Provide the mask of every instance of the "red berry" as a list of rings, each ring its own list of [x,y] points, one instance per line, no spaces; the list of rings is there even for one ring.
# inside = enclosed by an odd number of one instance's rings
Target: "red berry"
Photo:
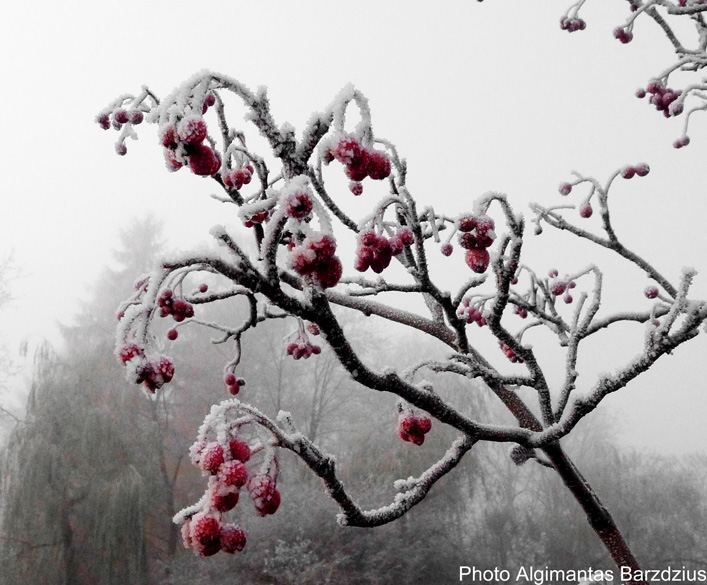
[[[361,182],[359,181],[351,181],[349,184],[349,188],[352,193],[356,196],[362,195],[363,191],[363,186]]]
[[[167,125],[161,129],[160,133],[160,137],[161,143],[164,147],[172,150],[176,149],[178,145],[176,134],[175,127],[171,125]]]
[[[175,329],[172,329],[168,330],[167,335],[168,339],[172,341],[176,340],[178,337],[178,331]]]
[[[675,141],[673,144],[674,147],[678,149],[688,145],[690,142],[690,138],[687,136],[683,136]]]
[[[640,88],[636,90],[635,95],[640,99],[644,98],[646,95],[646,90],[642,88]]]
[[[183,167],[183,163],[176,159],[176,155],[174,151],[169,149],[164,149],[163,153],[165,160],[165,165],[169,172],[175,172]]]
[[[235,508],[239,500],[239,492],[234,488],[225,486],[217,482],[210,486],[208,493],[208,502],[211,508],[219,512],[226,512]]]
[[[242,551],[246,547],[247,538],[246,534],[242,528],[234,524],[228,524],[221,527],[220,536],[220,547],[223,552],[231,554]]]
[[[224,455],[223,448],[219,443],[212,441],[207,444],[201,453],[198,464],[201,469],[211,475],[216,475],[218,472],[220,467],[224,462]]]
[[[201,144],[207,136],[207,128],[205,123],[200,117],[194,116],[190,116],[181,120],[177,127],[177,134],[179,138],[184,144],[191,145]]]
[[[641,163],[635,167],[634,168],[636,173],[639,177],[643,177],[647,175],[649,173],[650,169],[649,165],[645,163]]]
[[[586,202],[587,203],[582,204],[579,211],[581,217],[583,218],[587,218],[591,217],[593,213],[593,209],[590,203]]]
[[[343,270],[341,261],[338,257],[332,256],[317,266],[317,267],[313,274],[314,280],[322,289],[331,288],[337,285],[342,275]]]
[[[257,512],[261,516],[270,515],[275,513],[279,507],[281,499],[279,491],[276,489],[274,481],[270,476],[261,474],[252,477],[248,484],[248,490],[250,494]]]
[[[215,174],[220,170],[221,164],[219,155],[212,150],[209,146],[200,143],[195,145],[191,153],[188,158],[189,166],[194,174],[201,176],[210,176]]]
[[[460,232],[470,232],[474,230],[477,226],[476,217],[472,216],[463,216],[458,220],[459,228]]]
[[[249,445],[244,441],[238,438],[232,438],[229,442],[229,447],[231,455],[234,459],[240,461],[244,463],[250,459],[251,455],[251,450]]]
[[[659,292],[657,287],[653,286],[648,286],[645,290],[644,292],[645,296],[649,299],[654,299],[658,296]]]
[[[208,290],[208,285],[206,284],[201,284],[199,288],[199,291],[202,293],[206,293]]]
[[[565,281],[556,281],[551,285],[550,290],[551,294],[555,296],[559,296],[563,294],[566,290],[568,285]]]
[[[212,515],[203,512],[195,515],[190,522],[190,534],[192,546],[196,552],[202,556],[210,556],[220,551],[220,522]]]
[[[283,205],[283,209],[286,216],[298,220],[302,220],[309,216],[313,208],[313,202],[311,194],[306,191],[308,190],[295,190],[289,192],[284,198]]]
[[[635,168],[630,166],[625,166],[621,171],[621,176],[626,179],[632,179],[635,174]]]
[[[137,125],[143,122],[144,117],[143,113],[139,110],[135,109],[136,110],[131,110],[128,114],[128,119],[133,125]]]
[[[224,383],[228,386],[235,384],[236,384],[236,378],[235,374],[231,373],[229,373],[225,375],[224,379]]]
[[[565,196],[569,195],[572,190],[572,185],[568,183],[562,183],[561,185],[560,183],[559,191],[561,195]]]
[[[385,153],[375,150],[369,150],[368,152],[367,169],[369,177],[374,180],[382,180],[388,177],[391,172],[391,164],[389,159]]]
[[[116,153],[120,156],[123,156],[127,154],[127,147],[124,142],[118,142],[120,143],[116,143],[115,148]]]
[[[119,124],[124,124],[128,122],[129,120],[128,114],[126,110],[122,109],[117,109],[114,113],[114,120]]]
[[[233,461],[224,462],[220,467],[218,472],[218,476],[221,482],[228,486],[241,487],[246,484],[248,477],[248,473],[244,464],[239,461],[235,460]]]
[[[101,114],[103,115],[99,115],[96,119],[97,123],[105,130],[111,129],[110,128],[110,120],[109,115],[105,114]]]
[[[361,144],[357,138],[351,135],[347,135],[340,138],[333,151],[332,152],[333,158],[346,165],[350,165],[355,160],[360,158],[362,150]]]
[[[476,273],[484,273],[488,267],[490,260],[489,252],[485,249],[472,249],[466,251],[465,260],[468,266]]]

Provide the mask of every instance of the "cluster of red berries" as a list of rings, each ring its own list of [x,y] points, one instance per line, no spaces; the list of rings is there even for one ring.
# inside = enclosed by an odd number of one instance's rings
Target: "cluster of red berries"
[[[222,179],[225,186],[229,189],[233,189],[240,190],[243,186],[249,184],[251,181],[254,170],[253,165],[249,164],[245,166],[238,166],[235,168],[222,174]]]
[[[246,385],[246,381],[242,378],[237,376],[232,372],[227,372],[224,377],[224,382],[230,394],[234,395],[238,394],[241,388]]]
[[[462,306],[458,309],[457,314],[460,317],[466,320],[467,324],[470,324],[476,322],[479,327],[486,326],[487,322],[481,310],[474,305],[472,305],[469,298],[465,297],[462,302]]]
[[[207,138],[207,125],[200,116],[191,115],[185,117],[175,125],[168,125],[162,128],[160,135],[167,168],[171,171],[177,171],[184,165],[182,161],[186,158],[189,166],[193,173],[200,176],[210,176],[216,174],[221,168],[221,156],[203,141]]]
[[[293,269],[302,276],[311,275],[316,283],[323,288],[329,288],[335,286],[340,280],[342,273],[342,263],[335,254],[336,250],[336,242],[332,236],[324,234],[316,234],[304,239],[302,243],[293,247],[291,251],[290,262]]]
[[[337,134],[332,136],[323,144],[324,148],[323,159],[326,165],[335,160],[345,165],[345,173],[351,181],[350,190],[356,195],[360,195],[364,189],[361,183],[366,177],[376,180],[383,180],[391,174],[391,161],[385,153],[374,149],[365,147],[357,137],[351,134]]]
[[[118,351],[118,357],[122,364],[129,368],[129,376],[132,382],[138,384],[142,383],[149,392],[153,393],[164,385],[172,380],[174,375],[174,364],[169,357],[161,354],[151,355],[147,355],[141,347],[136,344],[124,344]]]
[[[476,273],[484,273],[488,267],[490,260],[490,256],[487,249],[492,245],[496,237],[494,230],[495,226],[494,220],[485,215],[474,216],[472,215],[462,216],[458,221],[458,228],[460,232],[459,243],[466,250],[465,260],[468,266]]]
[[[571,33],[577,31],[586,29],[586,23],[582,18],[570,17],[566,16],[560,19],[560,26],[562,30],[565,30]]]
[[[251,477],[245,464],[251,459],[251,449],[247,442],[237,437],[231,437],[226,448],[217,441],[204,441],[196,443],[190,449],[191,460],[209,479],[207,494],[201,510],[186,520],[182,527],[182,534],[184,546],[192,549],[201,556],[209,556],[221,551],[232,553],[242,551],[246,544],[246,533],[235,524],[226,524],[222,522],[222,514],[231,510],[238,504],[240,489],[244,487],[248,490],[257,512],[260,516],[276,513],[280,503],[280,495],[276,487],[274,478],[267,474],[256,474]]]
[[[291,356],[296,360],[302,359],[307,359],[313,355],[319,355],[321,352],[321,347],[310,343],[305,337],[298,337],[295,341],[287,343],[286,348],[286,353]]]
[[[628,43],[633,39],[633,35],[632,31],[627,28],[621,27],[616,27],[613,32],[614,37],[624,44]]]
[[[519,356],[518,356],[512,348],[503,342],[498,342],[501,349],[512,363],[524,363],[524,360]]]
[[[648,164],[644,163],[639,164],[634,166],[627,165],[621,169],[621,176],[626,179],[630,179],[635,176],[644,177],[650,172],[650,168]]]
[[[514,305],[514,314],[518,315],[519,316],[523,319],[527,318],[528,314],[528,312],[526,308],[522,306],[518,305]]]
[[[363,230],[359,235],[354,266],[357,271],[364,272],[370,268],[375,272],[379,274],[389,266],[393,256],[400,254],[405,247],[414,244],[414,236],[409,227],[403,226],[390,239],[378,234],[372,229]]]
[[[103,129],[108,130],[112,126],[117,130],[121,129],[123,125],[129,123],[133,125],[137,125],[143,122],[144,118],[144,114],[141,110],[137,109],[126,110],[122,108],[117,108],[112,114],[112,121],[111,118],[111,114],[104,113],[99,115],[96,119],[97,122]]]
[[[645,90],[641,88],[636,93],[636,97],[643,98],[647,94],[651,94],[649,101],[658,111],[662,111],[665,117],[677,116],[683,112],[683,105],[679,103],[672,105],[679,97],[683,93],[679,90],[674,90],[665,86],[660,80],[654,80],[649,83]]]
[[[286,189],[282,196],[282,202],[284,214],[290,218],[298,220],[303,220],[309,216],[313,209],[314,204],[312,194],[308,187],[305,185],[296,184],[292,189]]]
[[[573,302],[573,298],[569,291],[577,286],[574,281],[567,281],[557,280],[550,285],[550,291],[553,296],[559,296],[564,294],[563,299],[565,303],[569,304]]]
[[[405,409],[401,411],[398,417],[398,435],[403,441],[410,442],[418,446],[424,444],[425,436],[431,429],[432,425],[431,419],[426,416],[417,416],[410,410]]]
[[[176,322],[181,322],[194,316],[194,310],[192,305],[183,299],[175,298],[172,289],[165,289],[158,298],[158,305],[160,308],[160,317],[166,317],[171,315]]]

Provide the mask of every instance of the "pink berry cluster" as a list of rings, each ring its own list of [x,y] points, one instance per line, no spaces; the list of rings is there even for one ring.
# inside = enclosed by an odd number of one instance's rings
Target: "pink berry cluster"
[[[679,90],[675,90],[665,86],[660,80],[654,80],[649,83],[645,90],[641,88],[636,93],[636,97],[643,98],[648,94],[652,94],[648,102],[655,106],[658,111],[662,111],[665,117],[669,117],[681,114],[683,110],[682,104],[678,104],[672,105],[679,97],[683,93]]]
[[[108,130],[112,127],[117,130],[121,130],[123,125],[128,124],[137,125],[143,122],[144,118],[144,113],[138,109],[133,109],[127,110],[123,108],[119,108],[110,113],[103,113],[98,115],[96,119],[97,122],[103,129]]]
[[[335,160],[344,165],[346,176],[351,180],[350,189],[355,195],[360,195],[364,189],[361,183],[366,177],[376,180],[383,180],[391,174],[391,163],[387,155],[383,152],[364,146],[359,138],[352,134],[335,134],[323,143],[324,150],[323,159],[326,165]]]
[[[523,319],[527,318],[528,314],[528,310],[524,307],[519,305],[514,305],[514,314],[518,315],[519,316]]]
[[[167,356],[160,354],[147,355],[143,348],[133,343],[127,343],[119,348],[117,354],[120,362],[128,368],[128,377],[135,384],[142,384],[151,394],[173,379],[175,369],[172,360]]]
[[[181,322],[194,316],[194,310],[192,305],[183,299],[174,297],[174,292],[170,289],[165,289],[160,295],[158,299],[158,305],[160,308],[160,317],[166,317],[171,315],[176,322]]]
[[[240,389],[246,385],[246,381],[241,377],[237,377],[234,372],[227,372],[224,376],[224,383],[227,389],[231,395],[237,395],[240,391]]]
[[[207,125],[200,116],[190,115],[185,117],[175,124],[166,125],[161,129],[160,136],[167,168],[171,171],[177,171],[183,166],[185,160],[193,173],[200,176],[213,176],[221,169],[221,156],[204,142],[207,136]]]
[[[251,182],[254,168],[250,163],[244,166],[239,166],[223,173],[222,178],[224,185],[229,189],[233,189],[240,190],[243,186],[248,184]]]
[[[458,309],[457,314],[461,318],[466,320],[467,324],[476,323],[480,327],[486,326],[487,322],[480,308],[472,304],[469,297],[465,297],[460,308]]]
[[[564,294],[563,299],[566,304],[569,304],[573,302],[573,298],[570,293],[570,290],[576,287],[576,283],[572,281],[555,280],[550,286],[550,291],[553,296],[560,296]]]
[[[302,359],[307,359],[313,355],[319,355],[321,352],[321,347],[318,345],[310,343],[310,341],[303,336],[299,336],[296,340],[286,344],[286,353],[291,356],[296,360]]]
[[[650,172],[650,168],[648,164],[644,163],[640,163],[640,164],[632,166],[628,165],[622,168],[620,173],[622,177],[626,179],[630,179],[635,176],[644,177]]]
[[[311,275],[316,283],[323,288],[329,288],[335,286],[340,280],[342,273],[342,263],[335,254],[336,250],[336,242],[333,236],[325,234],[315,234],[304,239],[301,244],[294,246],[291,251],[290,264],[297,273],[303,276]]]
[[[460,246],[466,250],[465,260],[468,266],[476,273],[482,273],[487,270],[490,260],[490,256],[487,249],[492,245],[496,237],[494,230],[495,226],[494,220],[485,215],[467,215],[461,217],[458,221],[458,228],[460,232],[459,239]]]
[[[431,430],[432,424],[431,419],[426,416],[419,416],[415,414],[409,409],[402,409],[398,417],[398,435],[403,441],[410,442],[419,446],[423,444],[425,439],[425,435]]]
[[[246,464],[250,461],[252,453],[249,444],[238,436],[232,436],[224,446],[217,441],[199,441],[190,448],[190,460],[209,478],[207,490],[199,511],[187,518],[182,527],[183,546],[193,549],[196,554],[203,556],[210,556],[220,551],[230,553],[241,552],[246,544],[246,534],[238,525],[225,523],[223,519],[224,514],[234,509],[239,502],[241,489],[245,488],[249,494],[257,513],[262,516],[274,514],[280,506],[280,494],[276,486],[276,475],[269,472],[251,474]]]
[[[560,19],[560,28],[569,32],[574,32],[586,29],[586,23],[583,19],[576,17],[571,17],[565,16]]]
[[[370,268],[375,272],[379,274],[389,266],[393,256],[400,254],[408,246],[414,244],[414,235],[409,227],[404,226],[399,228],[396,234],[388,238],[372,229],[363,230],[359,234],[354,267],[357,271],[364,272]]]
[[[524,363],[524,360],[519,356],[518,356],[512,348],[503,342],[498,342],[501,349],[507,357],[512,363]]]
[[[613,32],[613,36],[623,44],[627,44],[633,39],[633,35],[632,31],[627,28],[621,27],[616,27]]]

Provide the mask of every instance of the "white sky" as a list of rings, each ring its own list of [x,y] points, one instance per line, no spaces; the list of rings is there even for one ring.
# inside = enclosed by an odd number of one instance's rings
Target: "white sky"
[[[136,92],[146,83],[160,96],[204,67],[236,77],[251,87],[267,85],[277,121],[289,121],[300,130],[312,111],[324,108],[345,83],[351,81],[370,98],[376,135],[392,140],[409,162],[409,184],[419,201],[455,214],[486,190],[506,191],[520,210],[530,201],[558,203],[557,186],[574,169],[602,179],[617,167],[646,160],[653,170],[647,178],[622,183],[614,194],[616,227],[636,249],[674,281],[683,265],[704,268],[705,131],[696,117],[690,147],[677,152],[670,144],[681,132],[682,120],[668,120],[633,96],[634,90],[672,61],[671,48],[652,23],[639,21],[632,44],[624,46],[610,36],[625,15],[626,3],[589,2],[583,17],[590,23],[586,31],[569,35],[557,23],[568,2],[529,2],[521,0],[451,0],[439,3],[406,0],[210,2],[160,1],[115,3],[37,0],[5,6],[0,24],[0,72],[2,76],[0,162],[0,252],[12,251],[27,276],[14,285],[18,300],[0,319],[2,332],[12,345],[22,338],[56,338],[55,320],[67,322],[116,245],[118,230],[145,212],[163,219],[170,245],[183,250],[206,239],[211,224],[233,222],[223,205],[209,199],[211,183],[186,172],[167,174],[153,128],[140,128],[141,140],[129,143],[126,158],[113,154],[114,132],[104,132],[93,122],[96,112],[122,92]],[[704,339],[660,362],[656,372],[608,402],[623,418],[622,435],[629,443],[668,450],[705,449],[707,433],[703,420],[707,399],[701,359]],[[545,236],[530,240],[537,265],[569,272],[605,257]],[[603,337],[592,356],[598,370],[613,370],[616,355],[633,356],[639,349]],[[639,298],[647,279],[634,272],[633,279],[609,285],[609,295],[618,300]],[[705,275],[699,275],[693,296],[707,294]]]

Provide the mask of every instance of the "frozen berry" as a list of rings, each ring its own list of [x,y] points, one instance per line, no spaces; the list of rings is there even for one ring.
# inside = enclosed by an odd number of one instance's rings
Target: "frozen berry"
[[[468,266],[476,273],[484,273],[488,267],[490,260],[489,252],[485,249],[472,249],[466,251],[465,260]]]
[[[657,287],[653,286],[648,286],[644,291],[645,296],[649,299],[654,299],[658,297],[659,292]]]
[[[135,109],[128,112],[128,119],[133,125],[137,125],[143,122],[144,116],[140,110]]]
[[[241,551],[245,548],[247,540],[246,534],[242,528],[234,524],[222,525],[220,532],[220,547],[222,552],[233,554]]]
[[[593,213],[593,209],[590,203],[586,202],[580,206],[579,213],[582,218],[587,218],[591,217]]]
[[[216,475],[224,461],[224,456],[223,447],[218,443],[214,441],[207,443],[200,455],[198,466],[205,472],[211,475]]]
[[[450,257],[453,252],[453,248],[452,244],[447,243],[449,244],[446,244],[442,245],[440,250],[442,254],[443,255],[448,257],[449,255]]]
[[[572,190],[572,185],[568,183],[562,183],[561,185],[560,183],[559,191],[561,195],[566,196],[570,194]]]
[[[181,120],[177,127],[177,134],[179,138],[184,144],[191,145],[201,144],[207,136],[207,128],[205,123],[200,117],[194,116],[190,116]]]
[[[117,109],[114,113],[114,119],[117,123],[122,124],[128,123],[129,119],[128,114],[126,110],[122,109]]]
[[[176,340],[178,337],[178,331],[175,329],[172,329],[168,330],[167,335],[168,339],[172,341]]]
[[[251,455],[251,451],[250,447],[248,443],[238,438],[232,438],[229,442],[229,447],[232,458],[236,460],[240,461],[244,463],[250,459]]]
[[[219,480],[228,486],[241,487],[246,484],[248,477],[248,473],[244,464],[240,461],[235,460],[233,461],[224,462],[220,467],[218,473]]]
[[[220,549],[220,523],[215,516],[203,512],[195,515],[190,522],[190,534],[192,546],[196,552],[202,556],[210,556],[216,554]]]
[[[257,512],[261,516],[270,515],[275,513],[279,507],[281,499],[280,494],[276,487],[273,479],[268,475],[261,474],[252,477],[248,484],[248,490],[250,494]]]

